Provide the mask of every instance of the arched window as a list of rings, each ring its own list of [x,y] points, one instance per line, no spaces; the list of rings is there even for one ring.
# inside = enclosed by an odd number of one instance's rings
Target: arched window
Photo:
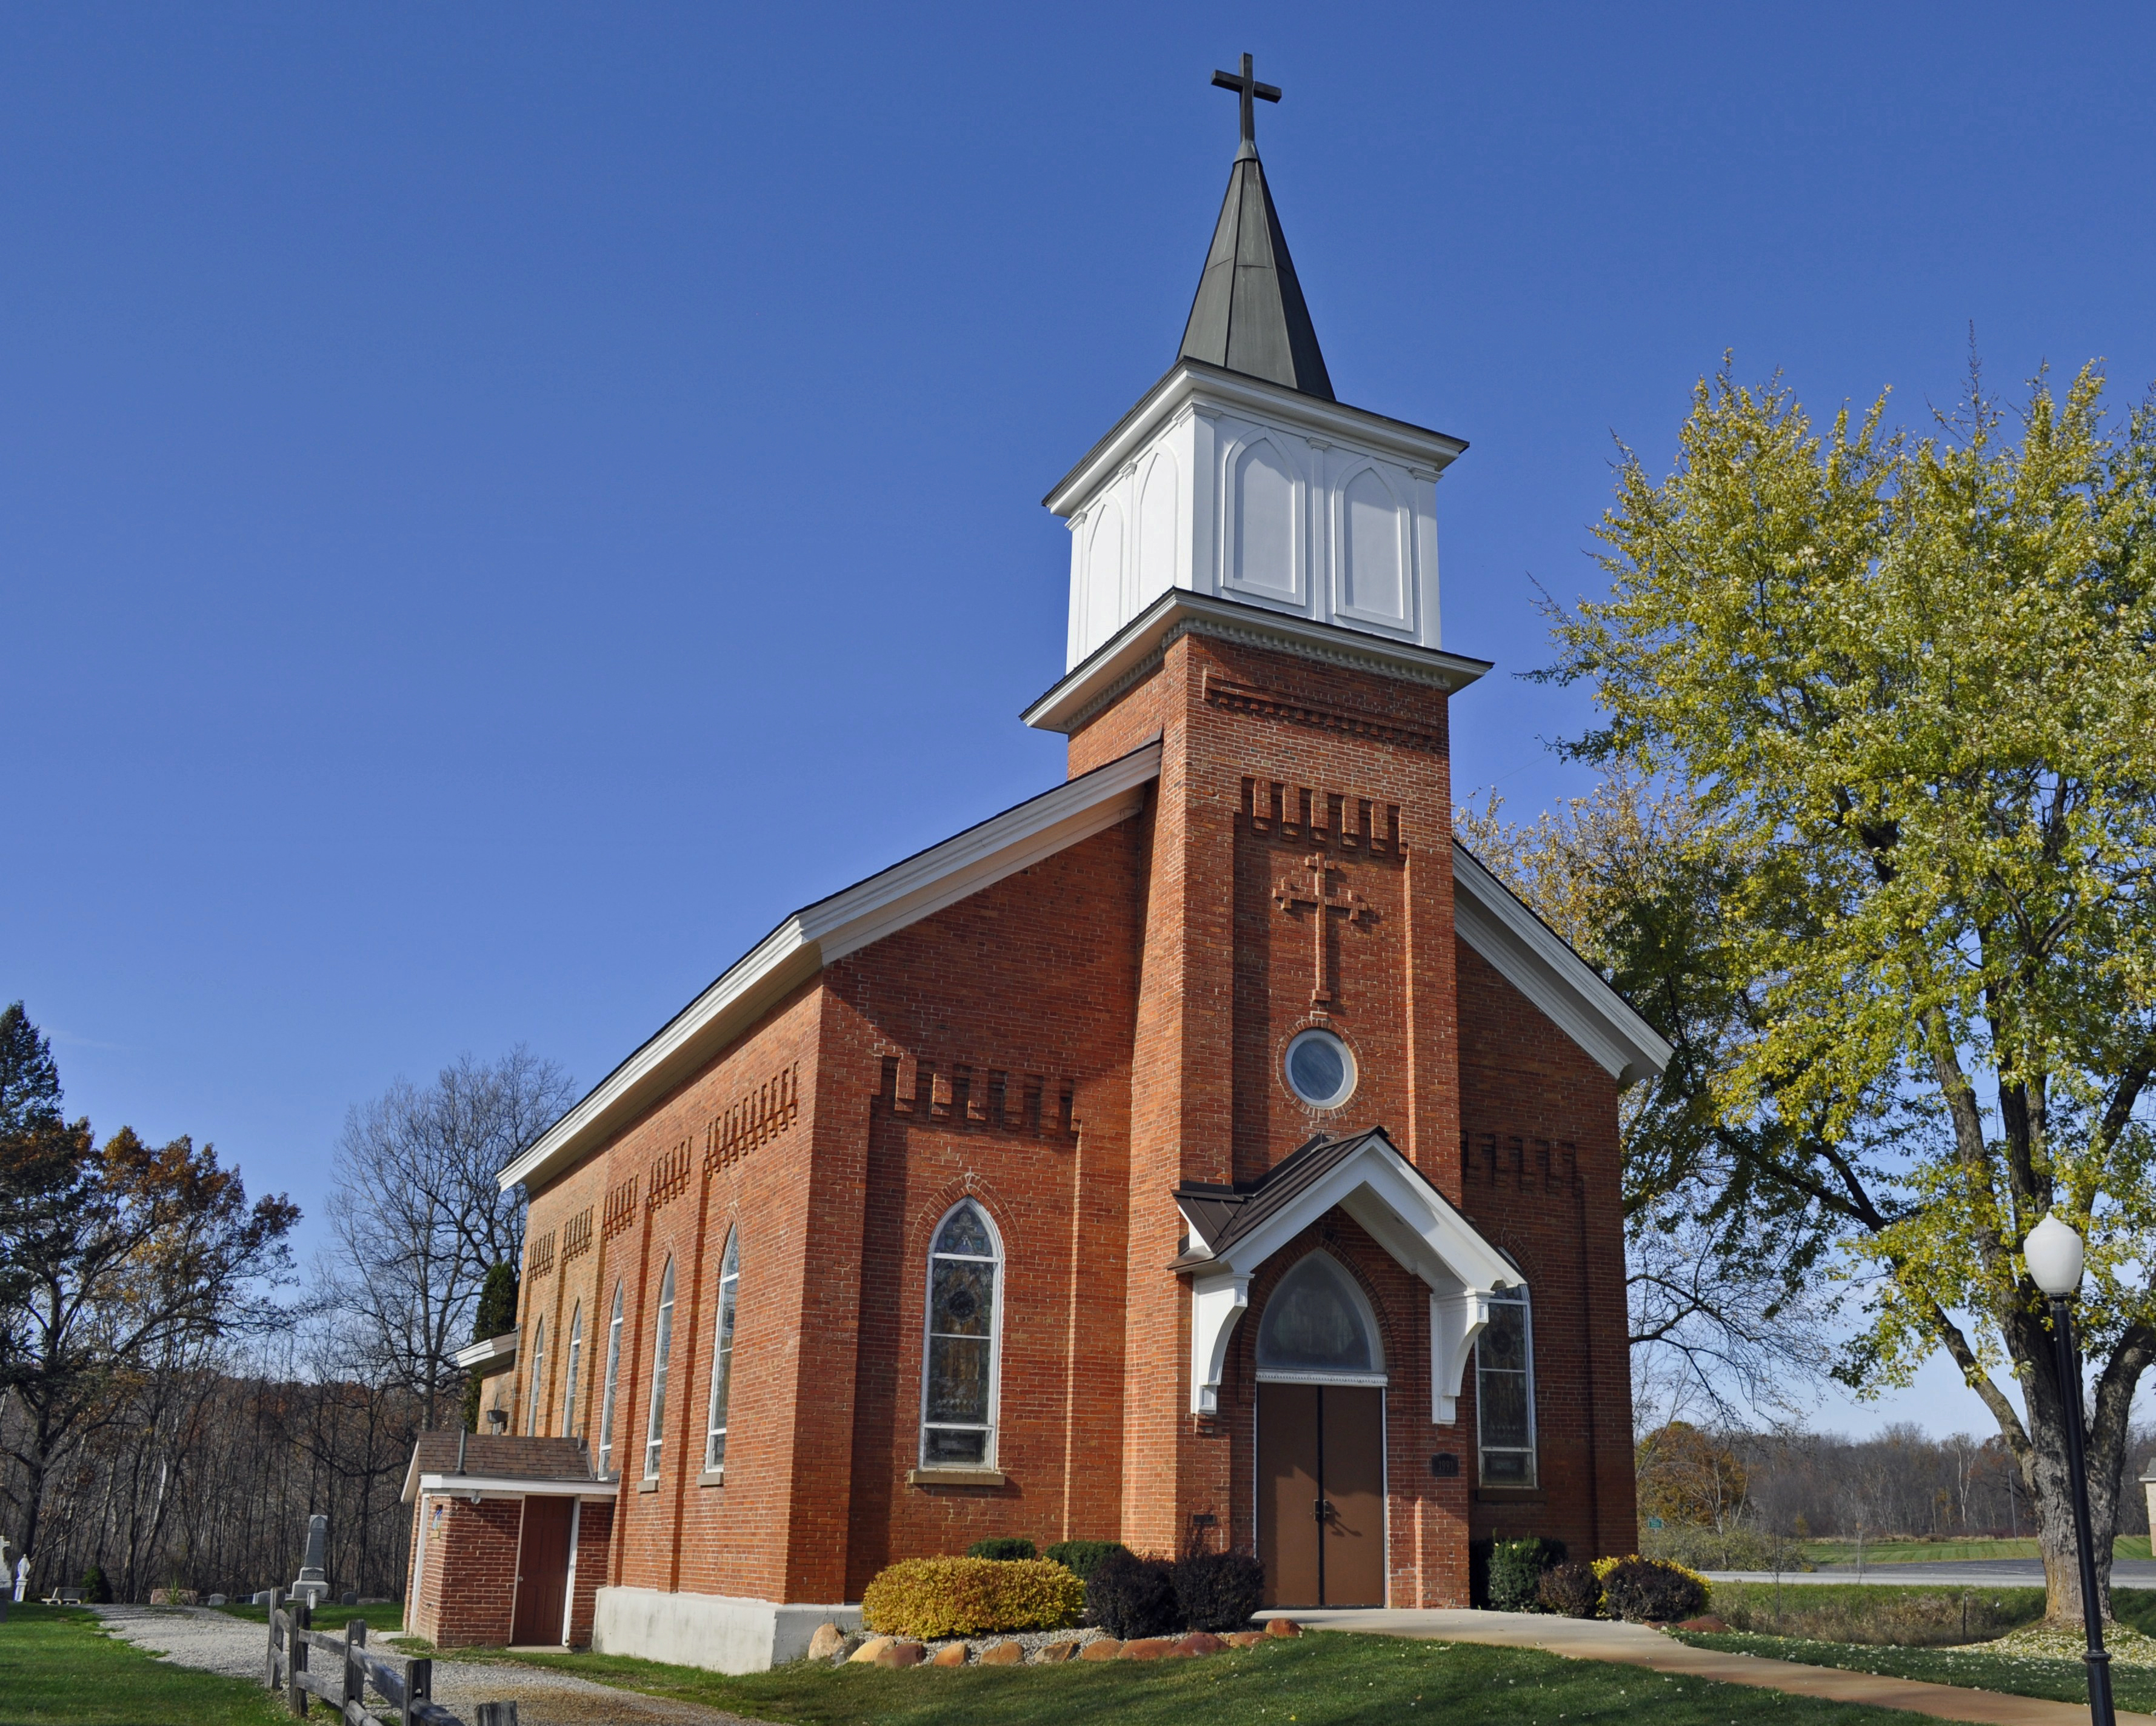
[[[1342,1266],[1327,1252],[1311,1251],[1286,1272],[1267,1300],[1258,1336],[1257,1362],[1260,1379],[1348,1384],[1385,1382],[1384,1364],[1373,1318],[1361,1290]]]
[[[999,1339],[1001,1251],[991,1222],[979,1206],[969,1199],[958,1204],[940,1223],[932,1238],[930,1258],[923,1382],[921,1457],[923,1467],[993,1467],[994,1459]]]
[[[600,1425],[598,1473],[603,1478],[610,1477],[624,1319],[624,1286],[618,1282],[608,1326]]]
[[[1527,1290],[1517,1288],[1494,1294],[1490,1302],[1490,1319],[1477,1340],[1476,1392],[1481,1482],[1488,1485],[1532,1487],[1537,1484],[1532,1328]]]
[[[643,1470],[644,1479],[655,1480],[659,1474],[675,1297],[674,1261],[670,1256],[664,1268],[657,1313],[649,1413]]]
[[[536,1436],[540,1431],[546,1375],[545,1322],[542,1317],[534,1322],[527,1411],[527,1436]]]
[[[573,1308],[565,1363],[564,1394],[561,1436],[576,1438],[575,1417],[581,1358],[582,1328],[580,1301]]]
[[[705,1467],[707,1472],[723,1468],[726,1448],[731,1359],[734,1338],[739,1271],[738,1229],[729,1231],[720,1271]]]

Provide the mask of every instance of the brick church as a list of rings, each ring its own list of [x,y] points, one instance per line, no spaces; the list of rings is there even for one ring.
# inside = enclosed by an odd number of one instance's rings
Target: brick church
[[[887,1564],[999,1535],[1110,1539],[1163,1554],[1194,1542],[1255,1550],[1278,1605],[1466,1604],[1471,1543],[1494,1535],[1554,1535],[1581,1557],[1632,1550],[1635,1526],[1619,1158],[1619,1093],[1670,1054],[1634,1010],[1453,839],[1448,704],[1489,668],[1440,645],[1435,486],[1465,443],[1337,400],[1255,146],[1245,59],[1242,140],[1175,363],[1047,495],[1071,543],[1066,669],[1022,718],[1069,740],[1065,782],[781,921],[501,1174],[530,1200],[518,1330],[467,1352],[495,1404],[488,1432],[424,1436],[406,1480],[415,1528],[408,1621],[437,1642],[562,1642],[739,1671],[792,1657]]]

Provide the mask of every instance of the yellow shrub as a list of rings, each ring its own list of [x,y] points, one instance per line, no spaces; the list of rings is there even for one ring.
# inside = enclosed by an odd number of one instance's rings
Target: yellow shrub
[[[1666,1559],[1657,1559],[1646,1561],[1679,1573],[1690,1579],[1711,1593],[1712,1585],[1706,1576],[1687,1566]],[[1598,1581],[1606,1581],[1609,1574],[1620,1564],[1638,1559],[1640,1555],[1635,1554],[1621,1556],[1605,1557],[1593,1561],[1592,1569]]]
[[[1058,1628],[1076,1624],[1085,1605],[1085,1583],[1063,1565],[1048,1559],[1003,1560],[963,1558],[933,1558],[901,1561],[882,1570],[863,1593],[863,1616],[869,1628],[880,1633],[928,1639]]]

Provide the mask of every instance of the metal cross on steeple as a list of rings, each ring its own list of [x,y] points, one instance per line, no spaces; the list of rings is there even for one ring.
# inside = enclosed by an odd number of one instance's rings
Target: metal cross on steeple
[[[1253,56],[1246,52],[1240,56],[1240,74],[1216,69],[1212,75],[1212,85],[1237,91],[1240,95],[1241,145],[1255,152],[1255,127],[1254,98],[1278,104],[1281,98],[1280,88],[1256,81],[1255,77]]]

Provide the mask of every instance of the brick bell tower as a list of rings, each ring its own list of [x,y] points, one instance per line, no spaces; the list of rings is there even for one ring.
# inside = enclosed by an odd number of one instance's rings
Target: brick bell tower
[[[1435,488],[1463,440],[1342,403],[1335,395],[1253,138],[1252,100],[1279,98],[1243,69],[1214,79],[1241,95],[1242,138],[1176,362],[1044,500],[1071,533],[1067,672],[1024,717],[1067,737],[1073,776],[1160,738],[1132,1076],[1122,1539],[1140,1549],[1169,1552],[1192,1540],[1283,1551],[1273,1496],[1281,1410],[1319,1407],[1312,1388],[1260,1383],[1260,1314],[1288,1268],[1320,1246],[1344,1270],[1377,1333],[1366,1415],[1383,1429],[1382,1536],[1364,1529],[1359,1580],[1347,1578],[1340,1541],[1324,1543],[1337,1574],[1320,1596],[1336,1603],[1466,1604],[1469,1481],[1450,1461],[1473,1449],[1458,1423],[1462,1369],[1493,1292],[1521,1277],[1469,1228],[1449,1246],[1443,1211],[1463,1196],[1447,700],[1489,668],[1440,647]],[[1338,1201],[1291,1203],[1280,1189],[1325,1176],[1299,1149],[1373,1134],[1363,1175],[1334,1173]],[[1264,1209],[1279,1241],[1253,1246]]]

